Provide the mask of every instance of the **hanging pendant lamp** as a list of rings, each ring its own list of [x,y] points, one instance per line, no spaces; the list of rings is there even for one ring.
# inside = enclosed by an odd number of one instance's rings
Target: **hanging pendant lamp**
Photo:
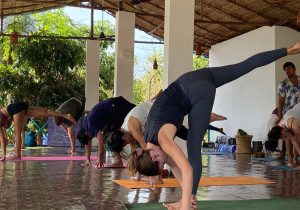
[[[10,36],[10,40],[12,45],[17,45],[18,43],[18,37],[19,37],[17,32],[15,31],[13,31]]]

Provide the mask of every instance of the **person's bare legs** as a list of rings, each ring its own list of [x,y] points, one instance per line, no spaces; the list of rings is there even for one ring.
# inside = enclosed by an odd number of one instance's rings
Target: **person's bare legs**
[[[215,114],[216,113],[211,113],[210,120],[210,122],[218,121],[227,120],[227,118],[221,115]]]
[[[4,161],[6,158],[6,149],[8,142],[6,134],[5,128],[1,127],[0,130],[1,128],[0,132],[1,132],[0,138],[1,146],[3,153],[3,157],[0,157],[0,161]]]
[[[25,126],[24,126],[21,133],[21,138],[22,140],[21,145],[22,150],[23,149],[27,148],[25,146]]]
[[[68,153],[74,155],[72,154],[76,154],[75,149],[75,138],[74,125],[71,125],[71,126],[67,128],[68,136],[70,140],[70,151],[69,149]]]
[[[14,115],[13,116],[14,127],[15,141],[15,156],[9,158],[9,159],[20,160],[21,158],[21,146],[22,140],[21,135],[24,125],[24,123],[26,119],[25,115],[25,111],[22,111]]]

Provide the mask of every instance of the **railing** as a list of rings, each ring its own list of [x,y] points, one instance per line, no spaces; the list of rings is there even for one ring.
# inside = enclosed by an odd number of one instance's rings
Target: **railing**
[[[40,132],[43,135],[47,135],[47,131],[45,131],[45,129],[48,125],[48,120],[44,123],[41,125],[40,124],[38,121],[31,117],[27,118],[29,119],[28,123],[31,122],[33,124],[36,137]],[[15,143],[14,140],[14,126],[12,122],[12,125],[7,129],[7,133],[9,141],[8,143],[10,144],[14,144]],[[25,127],[25,133],[26,131],[26,125]]]

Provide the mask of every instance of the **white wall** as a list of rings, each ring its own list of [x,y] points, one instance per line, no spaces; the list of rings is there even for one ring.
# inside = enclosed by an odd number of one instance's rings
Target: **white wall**
[[[254,135],[253,140],[265,140],[265,129],[267,121],[272,111],[276,107],[277,99],[277,85],[285,76],[282,66],[285,61],[292,60],[296,66],[300,64],[296,62],[296,57],[289,56],[281,59],[266,66],[261,67],[242,77],[237,80],[223,86],[217,89],[215,103],[212,111],[228,117],[227,121],[211,123],[219,127],[223,127],[228,136],[234,136],[239,128],[243,129],[249,134]],[[295,43],[297,37],[300,38],[299,33],[288,28],[276,26],[272,27],[263,27],[247,33],[240,36],[213,46],[209,52],[210,58],[210,66],[219,66],[231,64],[239,62],[259,52],[285,47]],[[218,133],[212,131],[210,140],[214,141]]]

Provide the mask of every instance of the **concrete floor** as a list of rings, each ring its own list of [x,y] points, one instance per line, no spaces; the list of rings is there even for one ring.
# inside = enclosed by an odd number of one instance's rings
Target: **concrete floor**
[[[122,203],[172,202],[179,200],[181,192],[179,188],[173,188],[155,189],[153,192],[147,189],[131,190],[122,187],[114,183],[112,180],[117,179],[129,179],[125,169],[102,169],[88,168],[81,166],[84,161],[25,161],[11,162],[0,162],[0,209],[76,209],[122,209]],[[203,176],[239,176],[244,175],[267,179],[275,182],[275,184],[266,185],[232,186],[206,187],[199,188],[197,196],[198,200],[229,200],[252,199],[266,199],[276,197],[295,197],[300,198],[300,171],[288,171],[274,170],[274,166],[287,164],[284,162],[262,162],[251,160],[250,155],[244,154],[237,155],[233,154],[226,155],[203,155]],[[36,156],[65,155],[66,148],[42,148],[44,149],[23,150],[23,156]],[[78,155],[83,155],[83,150],[81,149]]]

